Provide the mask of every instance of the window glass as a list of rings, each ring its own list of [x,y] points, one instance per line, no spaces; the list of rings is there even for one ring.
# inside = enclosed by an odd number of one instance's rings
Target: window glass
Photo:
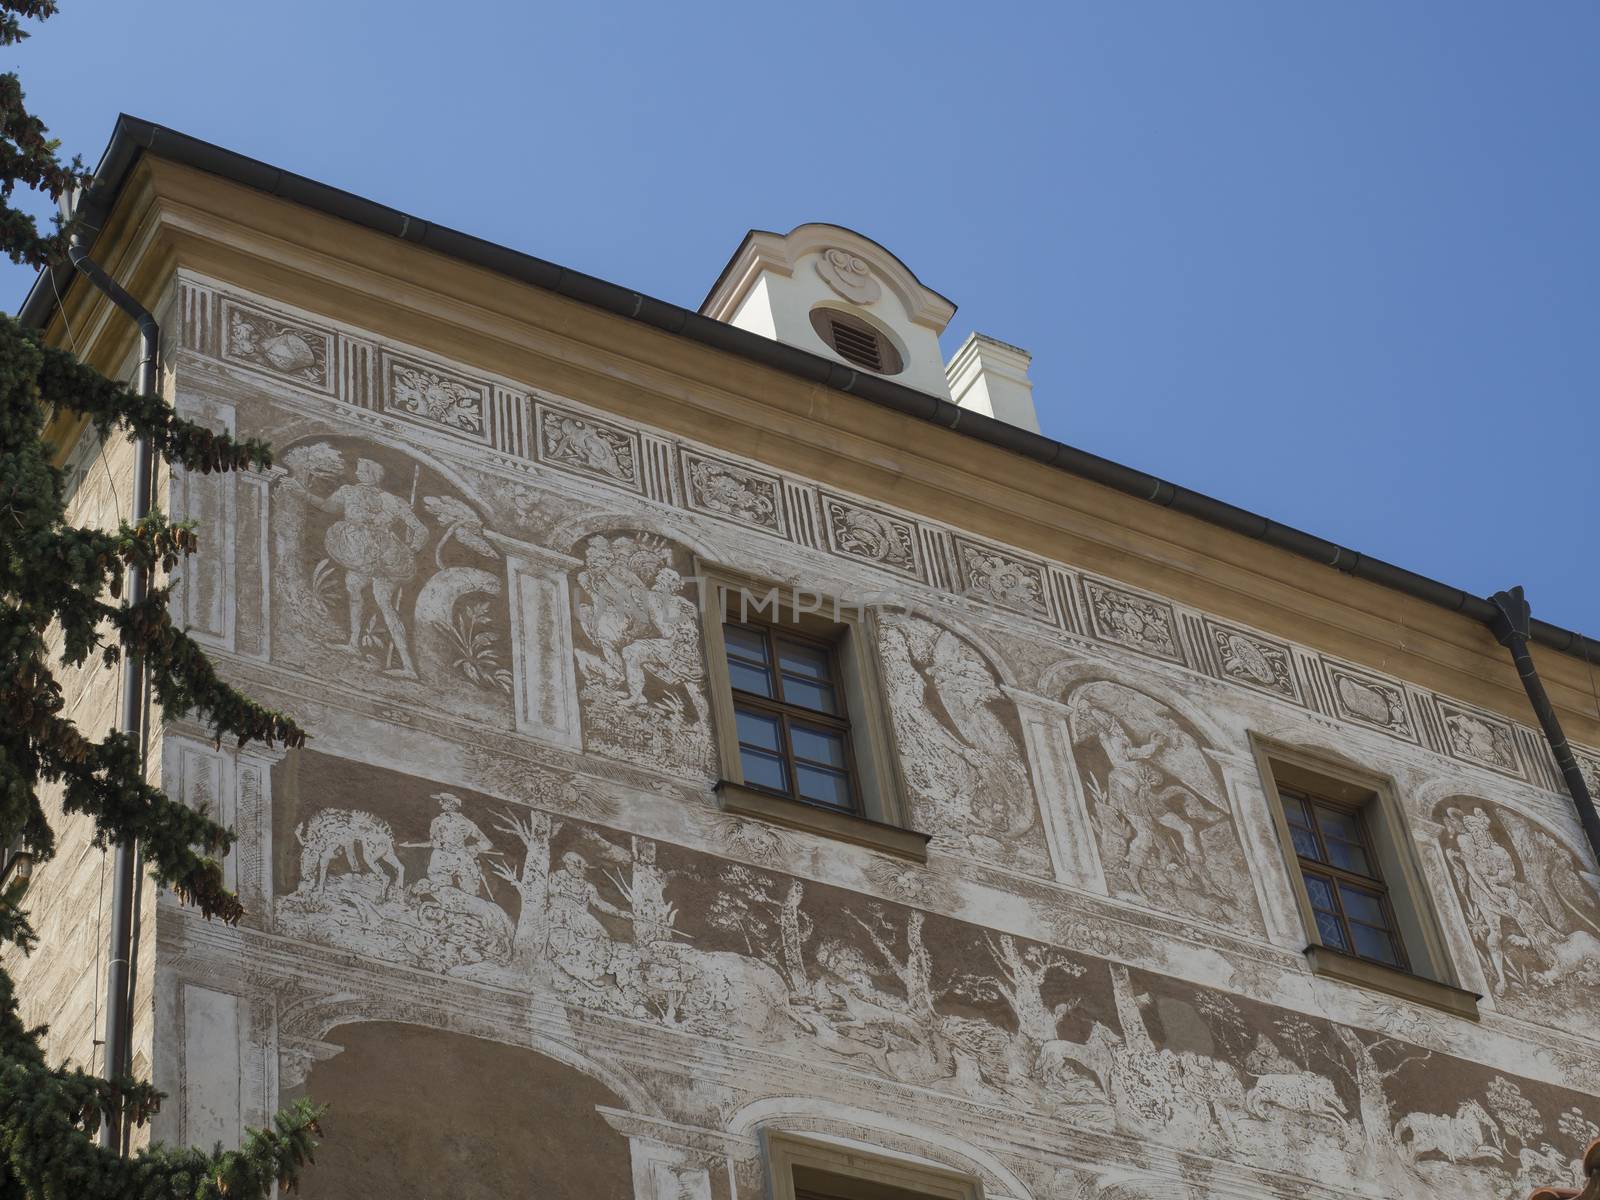
[[[794,752],[797,758],[841,769],[846,766],[846,751],[844,734],[840,731],[810,726],[797,722],[792,722],[790,728]]]
[[[730,657],[744,658],[758,664],[768,663],[767,643],[765,636],[760,632],[731,623],[725,623],[724,628],[725,643]]]
[[[1328,850],[1326,861],[1345,870],[1370,877],[1372,873],[1365,851],[1358,845],[1328,837],[1326,844]]]
[[[1388,923],[1381,899],[1373,893],[1346,885],[1340,885],[1340,896],[1344,912],[1350,919],[1381,927]]]
[[[763,668],[755,667],[736,659],[730,658],[728,663],[731,686],[735,689],[757,695],[769,697],[773,696],[770,672]]]
[[[1399,959],[1394,946],[1393,938],[1386,931],[1358,923],[1350,925],[1356,952],[1360,956],[1395,966],[1399,966]]]
[[[1315,835],[1310,829],[1292,825],[1290,829],[1296,853],[1302,857],[1320,860],[1321,856],[1320,851]]]
[[[851,801],[848,777],[841,771],[828,770],[797,762],[796,772],[801,798],[838,808],[850,808]]]
[[[1350,948],[1341,923],[1336,915],[1316,910],[1315,915],[1321,940],[1326,944],[1340,950],[1348,952]]]
[[[1330,882],[1319,876],[1307,873],[1305,879],[1307,890],[1314,908],[1330,912],[1336,912],[1333,888]]]
[[[739,751],[746,783],[784,793],[789,791],[787,765],[780,755],[765,753],[742,745]]]
[[[815,683],[786,673],[783,677],[783,698],[786,702],[821,713],[835,714],[837,710],[835,691],[831,686]]]
[[[820,648],[779,640],[780,668],[787,674],[825,682],[831,681],[830,656]]]
[[[781,750],[781,723],[779,717],[760,711],[741,708],[736,711],[739,740],[741,744],[767,750],[775,753]]]

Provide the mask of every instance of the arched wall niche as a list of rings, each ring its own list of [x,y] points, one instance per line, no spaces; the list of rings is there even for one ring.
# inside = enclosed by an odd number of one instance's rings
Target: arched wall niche
[[[1032,1200],[1032,1190],[994,1154],[953,1133],[901,1117],[811,1096],[778,1096],[753,1101],[729,1115],[726,1129],[731,1134],[752,1139],[745,1153],[755,1153],[759,1144],[754,1140],[762,1131],[785,1132],[941,1167],[977,1177],[983,1182],[984,1194],[990,1200]]]
[[[686,541],[678,529],[630,515],[607,521],[592,516],[570,524],[572,567],[566,572],[572,615],[570,636],[585,749],[611,759],[649,765],[671,775],[709,785],[718,776],[699,593],[695,574],[696,552],[704,544]]]
[[[618,510],[589,508],[559,523],[552,531],[549,538],[552,548],[575,558],[582,558],[585,543],[593,536],[627,532],[637,535],[646,535],[675,543],[694,555],[710,561],[722,562],[729,551],[725,548],[707,540],[701,531],[681,522],[664,519],[646,510]]]
[[[323,432],[296,439],[278,454],[284,472],[274,480],[270,526],[272,655],[275,661],[391,698],[436,704],[502,726],[511,725],[515,682],[504,551],[486,528],[484,502],[453,470],[414,449],[371,436]]]
[[[611,1102],[634,1112],[658,1116],[660,1106],[648,1091],[622,1069],[593,1057],[571,1042],[532,1029],[524,1041],[508,1042],[494,1034],[501,1027],[492,1019],[475,1020],[457,1004],[440,1001],[429,1003],[387,992],[362,995],[350,993],[304,999],[282,1009],[279,1020],[280,1037],[338,1044],[337,1030],[369,1025],[401,1026],[469,1037],[541,1055],[595,1080],[615,1097]]]
[[[1600,1037],[1600,912],[1600,876],[1591,871],[1585,850],[1570,833],[1527,811],[1473,794],[1457,792],[1434,800],[1430,811],[1446,873],[1495,1007],[1514,1016],[1591,1038]]]
[[[886,623],[898,616],[925,621],[953,633],[979,655],[1001,685],[1008,688],[1019,687],[1018,676],[1003,653],[977,628],[948,609],[925,604],[907,603],[892,609],[878,611],[878,620]]]
[[[913,827],[933,833],[938,849],[1043,877],[1052,877],[1053,868],[1027,752],[1027,735],[1016,702],[1006,690],[1013,676],[1002,659],[966,626],[930,609],[917,612],[887,611],[875,615],[878,666],[909,796]]]
[[[1124,669],[1121,664],[1114,665],[1101,658],[1075,657],[1058,661],[1040,676],[1039,695],[1065,703],[1082,683],[1110,681],[1150,696],[1183,718],[1196,731],[1206,748],[1225,752],[1246,750],[1232,731],[1218,721],[1203,708],[1157,675]]]
[[[1235,802],[1217,757],[1220,729],[1186,700],[1093,668],[1093,664],[1075,663],[1067,670],[1053,672],[1076,771],[1109,893],[1141,904],[1259,935],[1265,930],[1261,908],[1235,818]]]
[[[523,1195],[575,1200],[633,1195],[631,1146],[596,1109],[617,1105],[618,1097],[590,1072],[533,1048],[513,1047],[460,1033],[404,1023],[379,1021],[336,1026],[326,1035],[345,1049],[312,1065],[303,1092],[330,1106],[314,1170],[306,1172],[302,1187],[307,1200],[332,1200],[355,1196],[448,1196],[462,1200],[494,1200]]]

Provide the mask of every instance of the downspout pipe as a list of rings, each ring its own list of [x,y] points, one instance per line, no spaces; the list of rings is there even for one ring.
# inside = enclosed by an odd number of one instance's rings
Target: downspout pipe
[[[1531,612],[1522,587],[1517,586],[1488,598],[1497,612],[1488,624],[1497,640],[1509,649],[1526,693],[1573,800],[1596,861],[1600,864],[1600,819],[1586,781],[1569,745],[1530,654],[1528,646]]]
[[[114,1079],[131,1074],[131,951],[135,909],[136,849],[131,839],[117,842],[115,849],[104,1041],[106,1078]],[[68,257],[74,268],[137,324],[141,338],[136,390],[147,397],[156,393],[159,367],[159,327],[156,318],[88,256],[81,231],[69,242]],[[125,655],[121,683],[120,730],[139,739],[141,765],[146,759],[148,731],[145,718],[145,680],[141,657]],[[135,448],[132,519],[135,524],[148,514],[151,502],[154,452],[148,439],[138,439]],[[132,565],[128,572],[125,604],[139,605],[147,596],[148,582],[144,568]],[[108,1113],[99,1130],[99,1144],[105,1149],[122,1150],[120,1113]]]

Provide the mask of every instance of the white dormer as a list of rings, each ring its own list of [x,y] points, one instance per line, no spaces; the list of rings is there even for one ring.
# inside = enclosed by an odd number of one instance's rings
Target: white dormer
[[[923,285],[902,261],[873,240],[838,225],[808,222],[785,235],[755,229],[748,233],[700,308],[703,315],[954,402],[961,407],[1037,432],[1026,351],[977,333],[970,336],[947,366],[938,341],[956,311],[954,303]]]
[[[700,309],[707,316],[942,397],[950,395],[938,339],[956,310],[949,300],[924,286],[898,258],[872,240],[840,226],[810,222],[784,235],[758,230],[749,232]]]

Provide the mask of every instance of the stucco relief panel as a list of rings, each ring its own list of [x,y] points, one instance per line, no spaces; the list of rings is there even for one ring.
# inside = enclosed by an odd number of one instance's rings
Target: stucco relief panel
[[[509,649],[504,553],[486,534],[484,514],[432,466],[383,444],[333,435],[302,441],[279,452],[284,471],[273,491],[271,531],[275,602],[272,610],[275,659],[377,693],[508,723],[515,680]]]
[[[1600,983],[1600,882],[1575,851],[1540,823],[1504,805],[1465,796],[1440,802],[1433,813],[1448,870],[1497,1008],[1524,1019],[1567,1029],[1589,1038],[1600,1038],[1600,1005],[1595,986]]]
[[[1050,624],[1057,623],[1045,569],[1041,563],[992,546],[956,535],[953,540],[963,593],[968,599],[1031,617]]]
[[[224,360],[260,373],[326,394],[333,392],[332,364],[334,357],[334,335],[330,330],[224,296],[221,300],[221,354]]]
[[[1502,718],[1440,697],[1437,710],[1443,723],[1447,752],[1459,760],[1521,778],[1523,772],[1513,727]]]
[[[912,578],[921,578],[916,525],[884,510],[860,504],[830,493],[823,493],[821,497],[828,547],[839,556],[867,563]]]
[[[1336,715],[1413,742],[1418,739],[1409,699],[1402,685],[1353,666],[1329,660],[1326,665]]]
[[[1183,663],[1184,657],[1179,638],[1176,615],[1170,603],[1086,578],[1084,585],[1091,628],[1103,639],[1132,650],[1171,662]]]
[[[619,426],[539,401],[536,405],[538,460],[551,466],[611,482],[637,492],[644,487],[639,434]]]
[[[385,352],[383,356],[384,409],[405,415],[412,419],[482,441],[488,440],[487,417],[491,391],[489,383],[453,373],[423,362]]]
[[[693,559],[686,548],[654,534],[630,529],[588,536],[574,552],[581,562],[570,572],[576,607],[573,640],[582,709],[585,747],[595,753],[705,782],[716,778],[702,629],[698,606],[692,592]]]
[[[782,536],[787,530],[781,496],[781,484],[778,476],[680,447],[680,460],[683,466],[685,499],[690,509]]]
[[[886,615],[879,623],[879,658],[902,768],[912,799],[912,826],[932,834],[938,849],[1040,875],[1052,874],[1037,802],[1024,753],[1021,725],[1013,702],[1004,694],[993,666],[963,637],[923,617]]]
[[[1203,624],[1222,674],[1227,679],[1298,704],[1302,701],[1300,684],[1295,671],[1292,653],[1287,644],[1211,619],[1206,619]]]
[[[1192,916],[1256,935],[1265,930],[1221,770],[1195,726],[1159,699],[1121,683],[1105,679],[1079,684],[1065,697],[1071,741],[1110,892],[1160,910]]]

